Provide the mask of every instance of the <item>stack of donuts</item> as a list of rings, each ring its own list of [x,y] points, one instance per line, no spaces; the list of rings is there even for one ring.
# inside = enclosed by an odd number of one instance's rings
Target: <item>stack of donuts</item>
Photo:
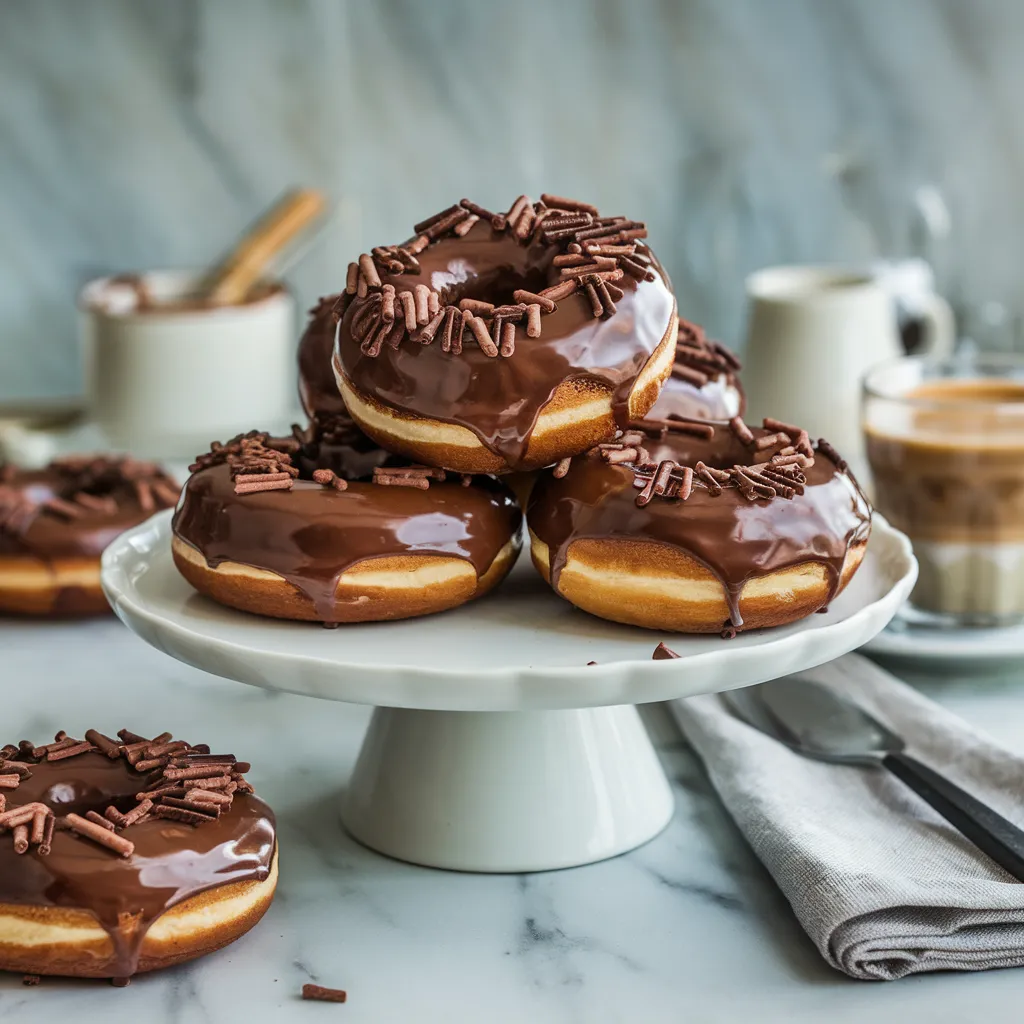
[[[648,243],[646,225],[625,216],[605,216],[588,203],[544,193],[538,202],[520,195],[507,211],[490,211],[466,198],[415,225],[408,241],[375,247],[349,264],[343,290],[315,306],[299,348],[300,392],[310,422],[284,438],[254,431],[214,446],[193,465],[174,519],[173,554],[179,569],[194,587],[225,604],[262,615],[335,624],[403,618],[452,608],[495,588],[512,568],[520,548],[523,504],[534,567],[558,594],[593,616],[662,630],[723,634],[787,623],[823,609],[848,582],[863,557],[870,528],[870,506],[840,455],[797,425],[774,420],[747,425],[736,356],[679,316],[669,279]]]

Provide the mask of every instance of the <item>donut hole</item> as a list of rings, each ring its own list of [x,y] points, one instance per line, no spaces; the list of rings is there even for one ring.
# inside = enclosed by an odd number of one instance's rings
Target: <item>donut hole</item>
[[[85,785],[78,781],[69,779],[57,782],[50,786],[43,796],[44,801],[57,812],[65,814],[69,813],[84,814],[88,811],[97,809],[103,798],[103,794],[94,787]]]
[[[137,773],[121,761],[113,761],[98,753],[88,753],[67,761],[43,762],[30,766],[32,774],[20,787],[29,800],[37,800],[46,804],[59,816],[74,814],[84,816],[91,810],[101,815],[112,805],[124,814],[137,805],[136,794],[154,784],[160,773]]]
[[[496,306],[515,303],[514,292],[520,289],[536,293],[550,286],[547,269],[536,265],[525,267],[502,265],[465,279],[443,284],[438,290],[441,305],[458,305],[461,299],[470,299],[490,303]]]
[[[404,460],[385,451],[363,434],[348,441],[336,445],[327,441],[315,440],[304,444],[292,458],[293,463],[299,471],[298,479],[311,481],[316,470],[329,469],[350,481],[372,479],[374,468],[397,465]]]
[[[691,438],[684,434],[674,433],[663,439],[651,437],[644,444],[653,461],[659,462],[667,458],[692,467],[699,460],[713,469],[726,471],[737,465],[747,465],[754,461],[750,448],[733,435],[727,422],[716,421],[714,424],[718,446],[710,449],[707,442],[699,438]],[[770,432],[760,428],[752,428],[756,438]]]
[[[90,810],[102,814],[111,804],[124,813],[136,806],[135,792],[122,795],[112,795],[106,790],[79,779],[68,778],[53,783],[42,796],[42,801],[52,808],[57,815],[77,814],[84,817]]]

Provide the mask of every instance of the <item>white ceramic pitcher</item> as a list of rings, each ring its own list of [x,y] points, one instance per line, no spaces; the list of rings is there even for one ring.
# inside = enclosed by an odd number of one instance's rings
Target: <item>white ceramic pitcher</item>
[[[743,380],[748,399],[747,419],[755,424],[767,415],[805,427],[813,437],[825,437],[856,465],[864,457],[859,421],[860,380],[870,367],[903,354],[892,295],[870,273],[834,266],[777,266],[758,271],[747,279],[749,316]],[[916,307],[924,329],[919,354],[947,355],[952,351],[955,339],[954,318],[948,305],[939,295],[929,294]]]

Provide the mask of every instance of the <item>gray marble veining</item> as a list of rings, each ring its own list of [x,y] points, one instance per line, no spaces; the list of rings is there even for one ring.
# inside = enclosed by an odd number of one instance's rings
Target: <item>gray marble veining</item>
[[[279,814],[282,871],[277,897],[264,922],[235,945],[189,965],[137,979],[125,990],[102,983],[49,980],[26,989],[17,976],[0,974],[0,1020],[69,1018],[85,1024],[115,1019],[191,1024],[237,1022],[286,1024],[343,1017],[354,1024],[524,1024],[679,1024],[735,1024],[739,1022],[929,1024],[1017,1021],[1024,987],[1021,971],[921,976],[890,984],[854,982],[825,965],[713,793],[701,767],[659,707],[643,713],[674,784],[677,815],[662,836],[628,855],[584,868],[522,876],[484,876],[429,870],[388,860],[359,846],[341,830],[336,811],[339,791],[350,771],[367,718],[367,709],[257,690],[206,675],[151,649],[113,620],[73,624],[7,622],[0,622],[0,677],[5,735],[45,737],[62,727],[78,734],[89,726],[177,732],[252,756],[254,783]],[[1009,746],[1024,750],[1024,711],[1011,676],[926,682],[930,693]],[[343,1008],[300,1002],[298,992],[308,980],[347,988],[350,1000]]]
[[[1024,119],[1022,111],[1024,6],[1013,0],[596,0],[380,0],[37,0],[0,5],[0,399],[75,394],[80,388],[72,299],[79,284],[96,273],[144,267],[205,264],[287,185],[301,182],[325,188],[336,202],[335,220],[289,276],[303,303],[338,287],[348,258],[371,244],[404,238],[414,220],[466,193],[497,206],[522,191],[573,193],[650,222],[652,241],[674,279],[683,312],[734,344],[742,339],[744,274],[766,263],[921,254],[936,263],[940,287],[962,305],[995,299],[1017,309],[1022,246]]]

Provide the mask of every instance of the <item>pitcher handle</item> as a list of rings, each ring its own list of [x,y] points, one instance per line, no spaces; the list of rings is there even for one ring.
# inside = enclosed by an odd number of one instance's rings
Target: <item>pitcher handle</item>
[[[939,295],[933,293],[922,297],[923,305],[920,314],[923,321],[923,337],[914,354],[944,357],[953,354],[956,338],[955,318],[949,303]]]

